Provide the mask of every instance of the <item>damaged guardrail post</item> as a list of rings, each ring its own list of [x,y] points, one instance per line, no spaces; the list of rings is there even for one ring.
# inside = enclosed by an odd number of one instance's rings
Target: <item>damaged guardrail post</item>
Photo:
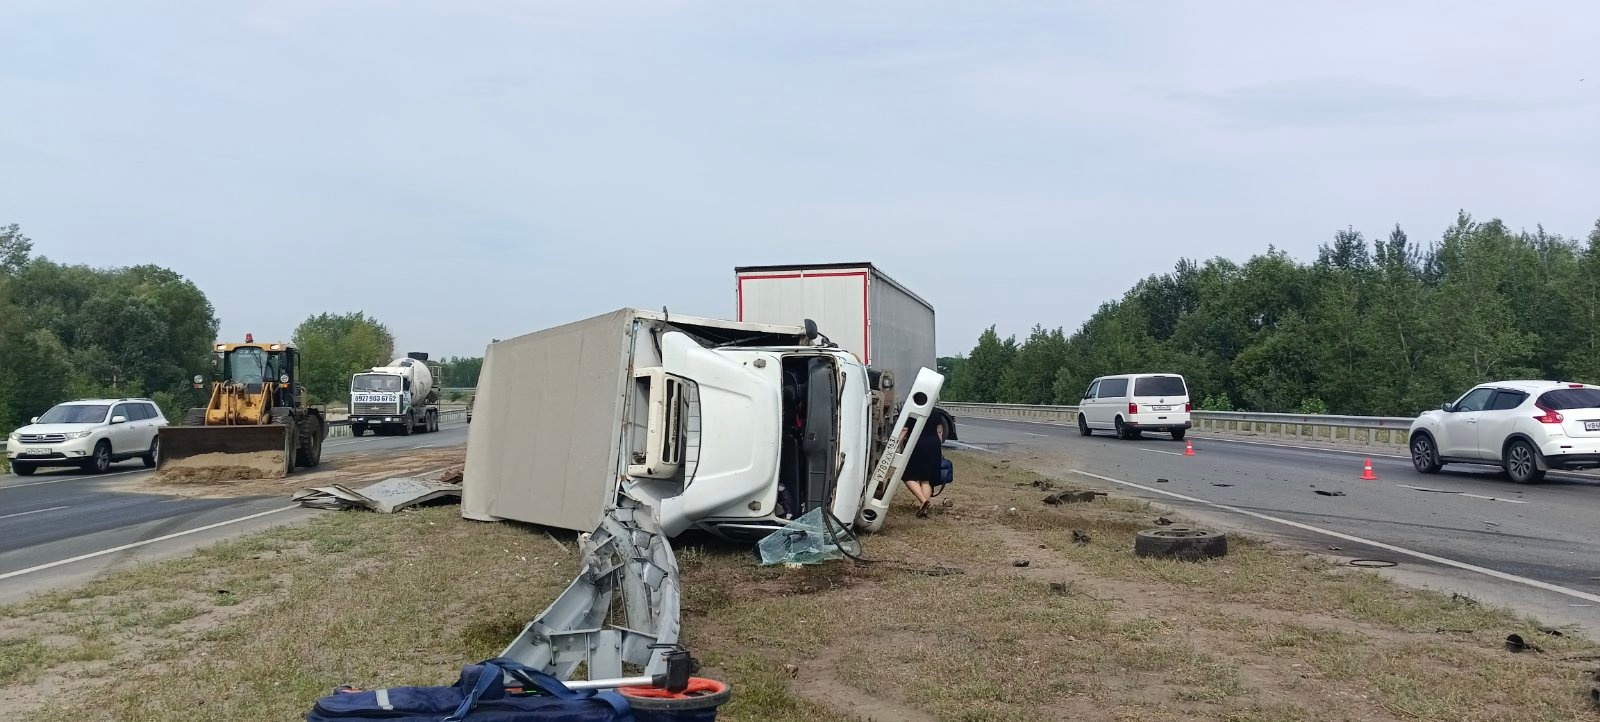
[[[678,648],[680,594],[678,568],[670,545],[645,506],[625,496],[622,503],[606,512],[598,528],[581,542],[581,571],[568,588],[512,641],[500,655],[566,680],[582,663],[590,680],[623,679],[626,664],[648,676],[669,675],[669,655]]]

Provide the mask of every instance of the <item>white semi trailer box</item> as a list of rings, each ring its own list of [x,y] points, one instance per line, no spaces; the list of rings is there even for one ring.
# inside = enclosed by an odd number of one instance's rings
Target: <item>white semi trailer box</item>
[[[823,335],[843,349],[855,354],[872,369],[890,371],[896,380],[895,401],[903,405],[913,380],[921,368],[937,369],[935,314],[933,305],[868,262],[789,265],[768,265],[735,267],[738,321],[796,325],[806,319],[814,320]],[[953,419],[941,408],[933,421],[945,427],[945,439],[956,439]]]

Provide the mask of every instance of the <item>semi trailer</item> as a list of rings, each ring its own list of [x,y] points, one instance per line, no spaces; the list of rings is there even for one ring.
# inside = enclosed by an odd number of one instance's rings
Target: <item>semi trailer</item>
[[[870,369],[891,371],[896,380],[909,382],[920,368],[937,369],[934,306],[869,262],[799,265],[740,266],[735,268],[736,319],[743,322],[770,323],[794,323],[801,319],[812,319],[834,343],[858,356]],[[934,411],[933,424],[942,429],[946,440],[958,440],[953,416],[940,407]],[[897,405],[905,403],[909,388],[892,388]]]

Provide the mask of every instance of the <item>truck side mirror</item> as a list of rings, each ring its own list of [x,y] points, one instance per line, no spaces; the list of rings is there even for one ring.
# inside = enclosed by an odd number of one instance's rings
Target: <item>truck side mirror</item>
[[[808,341],[815,341],[819,335],[819,330],[817,324],[810,318],[804,320],[805,335]]]

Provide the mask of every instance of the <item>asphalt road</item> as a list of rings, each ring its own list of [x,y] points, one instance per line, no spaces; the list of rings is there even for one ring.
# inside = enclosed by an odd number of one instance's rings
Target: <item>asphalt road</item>
[[[960,419],[961,445],[999,452],[1029,446],[1066,455],[1072,464],[1053,475],[1157,502],[1223,524],[1272,536],[1306,548],[1345,557],[1399,561],[1396,572],[1411,581],[1470,594],[1480,600],[1509,604],[1555,623],[1600,629],[1600,478],[1552,472],[1542,485],[1516,485],[1490,467],[1449,466],[1436,476],[1417,473],[1408,460],[1389,451],[1347,451],[1197,434],[1189,436],[1197,455],[1183,456],[1184,444],[1164,435],[1125,441],[1104,434],[1082,437],[1075,428],[1041,424],[967,418]],[[1370,455],[1378,481],[1360,481],[1364,458]],[[1318,490],[1344,495],[1322,496]]]
[[[0,602],[13,601],[38,589],[87,580],[107,568],[135,560],[162,558],[210,541],[275,524],[304,518],[314,512],[293,507],[286,497],[246,497],[227,499],[196,499],[116,491],[118,484],[152,474],[137,461],[117,465],[107,475],[93,475],[75,469],[41,470],[32,477],[0,476]],[[445,426],[437,433],[398,437],[339,438],[325,444],[323,468],[337,468],[341,457],[358,452],[456,446],[467,443],[466,425]],[[147,542],[176,534],[180,536],[154,543]],[[90,558],[64,563],[60,562],[97,554]]]

